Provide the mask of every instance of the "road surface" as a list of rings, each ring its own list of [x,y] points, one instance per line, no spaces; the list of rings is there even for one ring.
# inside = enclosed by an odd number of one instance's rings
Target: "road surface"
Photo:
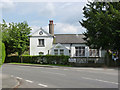
[[[87,68],[79,67],[81,68],[73,67],[56,67],[52,68],[48,67],[40,67],[26,66],[14,65],[4,64],[2,68],[2,73],[8,75],[17,79],[18,80],[18,84],[17,88],[118,88],[118,70],[116,69],[112,69],[94,68]]]

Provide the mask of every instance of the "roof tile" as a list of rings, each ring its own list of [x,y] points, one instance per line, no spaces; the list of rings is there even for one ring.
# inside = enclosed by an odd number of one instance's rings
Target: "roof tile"
[[[70,43],[85,43],[85,40],[82,38],[86,37],[82,34],[55,34],[54,44],[55,43],[67,43],[65,44]]]

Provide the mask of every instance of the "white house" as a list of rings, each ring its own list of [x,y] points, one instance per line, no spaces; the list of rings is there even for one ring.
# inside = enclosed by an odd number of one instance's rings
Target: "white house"
[[[104,57],[104,51],[95,49],[90,49],[86,44],[85,46],[85,41],[83,40],[84,36],[83,34],[54,34],[54,27],[53,20],[50,20],[49,23],[49,33],[45,31],[41,28],[34,33],[32,35],[30,38],[30,55],[42,55],[40,54],[45,55],[49,54],[52,55],[68,55],[72,57]]]

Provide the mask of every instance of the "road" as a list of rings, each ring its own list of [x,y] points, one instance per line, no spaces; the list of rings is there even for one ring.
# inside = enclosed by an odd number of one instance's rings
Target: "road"
[[[5,74],[10,75],[10,76],[15,78],[19,81],[18,85],[19,84],[17,88],[118,88],[118,70],[112,69],[94,68],[88,68],[66,67],[56,67],[52,68],[48,67],[38,67],[28,66],[12,65],[5,64],[2,68],[2,73]]]

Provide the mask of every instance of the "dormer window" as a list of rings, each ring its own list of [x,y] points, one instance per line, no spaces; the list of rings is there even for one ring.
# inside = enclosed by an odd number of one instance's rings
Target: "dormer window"
[[[40,47],[44,47],[44,39],[38,39],[38,46]]]

